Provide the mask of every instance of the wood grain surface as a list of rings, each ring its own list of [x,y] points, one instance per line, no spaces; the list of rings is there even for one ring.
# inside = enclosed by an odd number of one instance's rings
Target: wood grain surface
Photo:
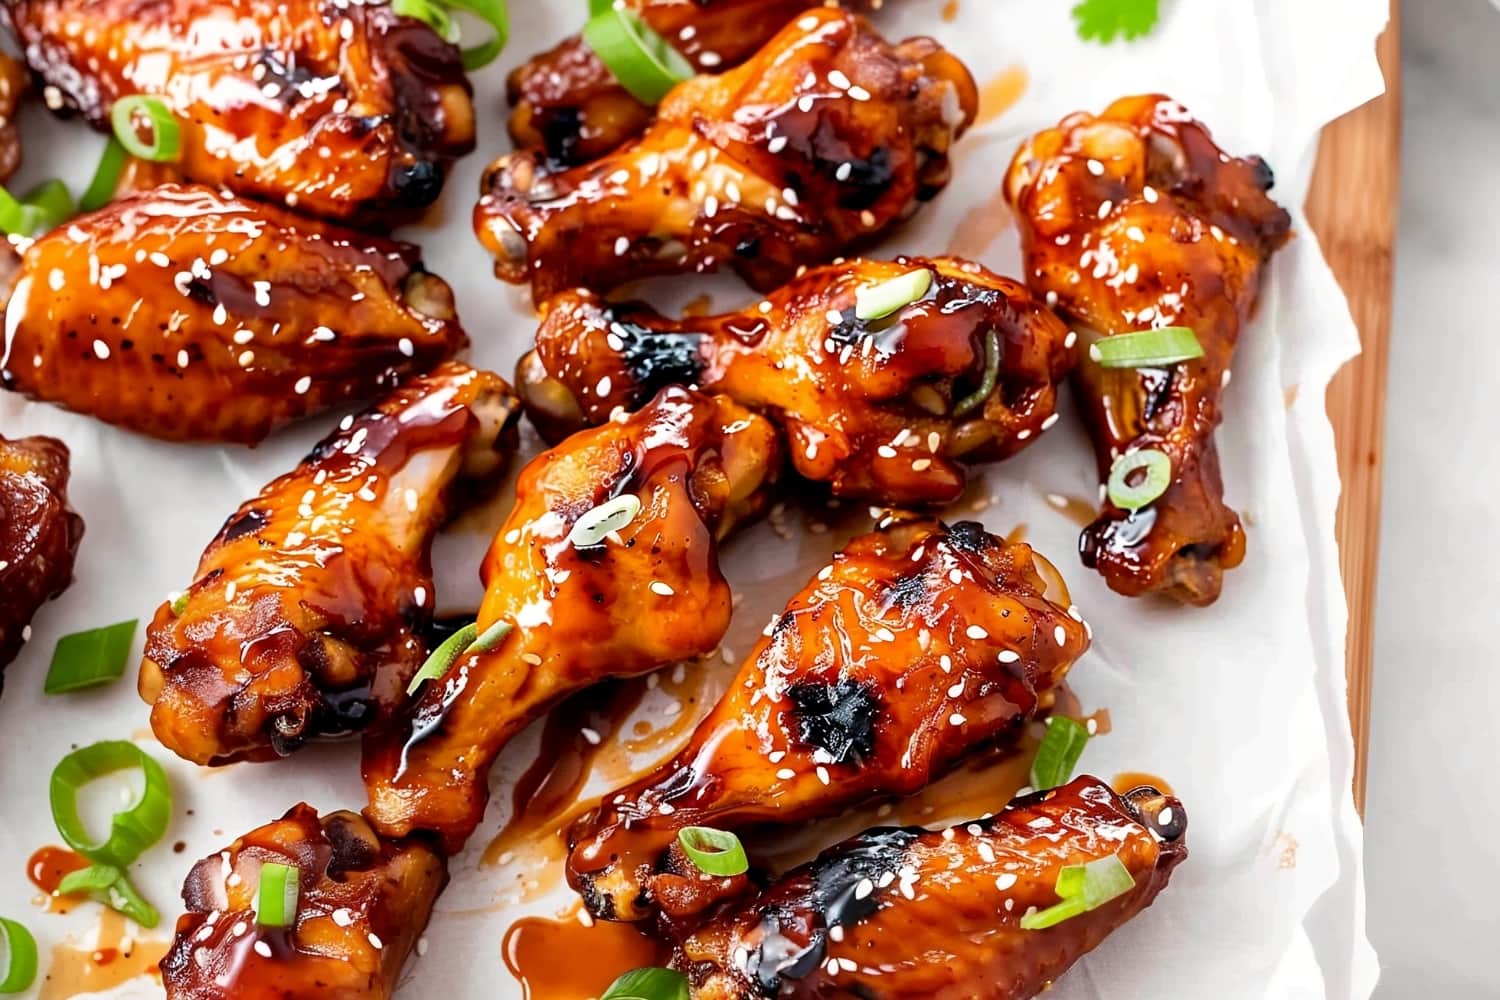
[[[1373,662],[1373,620],[1379,538],[1384,420],[1393,266],[1400,170],[1400,120],[1401,106],[1399,0],[1392,0],[1391,23],[1377,46],[1388,92],[1328,126],[1323,134],[1306,210],[1331,267],[1347,296],[1364,351],[1339,372],[1328,389],[1327,408],[1337,441],[1342,490],[1337,521],[1342,576],[1349,606],[1347,641],[1348,702],[1356,750],[1354,792],[1357,809],[1363,814]]]

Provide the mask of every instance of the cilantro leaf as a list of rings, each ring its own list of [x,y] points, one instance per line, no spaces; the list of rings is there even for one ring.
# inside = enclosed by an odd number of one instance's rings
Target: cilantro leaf
[[[1112,42],[1118,35],[1129,41],[1145,36],[1154,28],[1160,17],[1159,0],[1081,0],[1072,10],[1079,36],[1084,39],[1105,43]]]

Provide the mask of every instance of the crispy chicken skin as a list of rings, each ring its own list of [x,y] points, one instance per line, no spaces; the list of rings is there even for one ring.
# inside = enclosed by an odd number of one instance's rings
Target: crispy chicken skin
[[[891,46],[859,16],[817,7],[784,28],[749,62],[718,77],[702,76],[676,87],[662,102],[656,122],[640,139],[586,166],[555,172],[540,152],[518,152],[500,158],[489,169],[473,219],[481,241],[496,258],[496,275],[511,283],[530,283],[538,303],[563,289],[586,286],[603,292],[636,278],[731,267],[757,289],[768,290],[790,279],[801,266],[819,263],[884,232],[942,189],[950,177],[949,148],[972,120],[978,103],[974,81],[959,60],[926,37]]]
[[[1112,932],[1148,907],[1166,886],[1174,868],[1186,857],[1186,814],[1177,800],[1144,786],[1121,798],[1096,778],[1081,777],[1066,786],[1016,799],[999,814],[939,832],[915,828],[875,828],[829,849],[812,862],[785,875],[762,894],[716,917],[681,944],[676,962],[691,978],[696,1000],[757,1000],[764,997],[894,1000],[1026,1000],[1036,996]],[[1059,901],[1055,888],[1061,869],[1104,859],[1117,855],[1135,881],[1134,888],[1097,908],[1042,930],[1022,930],[1019,921],[1032,907],[1042,911]]]
[[[61,594],[72,581],[75,557],[84,529],[83,519],[68,506],[69,451],[61,441],[41,436],[9,440],[0,435],[0,671],[13,660],[26,640],[29,622],[43,603]]]
[[[644,131],[656,110],[632,97],[580,36],[574,35],[515,69],[508,79],[508,97],[514,108],[508,126],[517,148],[542,151],[553,164],[572,165],[600,157]],[[794,16],[815,5],[806,0],[627,0],[624,7],[638,14],[655,31],[670,42],[700,73],[718,73],[744,62]],[[880,3],[846,2],[842,6],[859,9]]]
[[[44,236],[24,251],[6,306],[0,385],[163,439],[255,443],[284,423],[351,401],[375,396],[405,373],[428,370],[467,345],[447,284],[422,270],[418,247],[317,222],[198,186],[168,185],[126,198]]]
[[[594,917],[638,922],[657,912],[675,926],[748,889],[748,877],[710,877],[698,871],[677,843],[678,830],[693,825],[729,830],[763,824],[787,825],[836,814],[855,803],[915,793],[972,752],[1010,737],[1053,702],[1054,690],[1090,642],[1076,611],[1051,602],[1030,547],[997,538],[972,521],[948,527],[932,521],[909,521],[852,541],[773,621],[725,694],[675,758],[614,795],[570,831],[569,879]]]
[[[136,93],[160,97],[175,114],[181,130],[181,171],[186,178],[337,220],[390,226],[432,203],[440,192],[448,166],[474,146],[474,114],[459,51],[419,20],[395,15],[387,3],[344,3],[333,0],[7,0],[0,8],[21,44],[28,64],[43,79],[48,105],[81,113],[96,127],[107,130],[114,100]]]
[[[405,689],[427,654],[420,635],[431,620],[434,596],[430,551],[435,533],[457,506],[495,482],[516,446],[517,400],[500,377],[451,361],[429,375],[413,377],[376,406],[343,423],[294,470],[274,481],[229,517],[204,554],[178,614],[169,600],[158,609],[149,630],[138,686],[152,706],[151,726],[163,746],[200,765],[288,755],[309,739],[339,736],[386,724],[406,702]]]
[[[665,391],[635,416],[578,434],[532,461],[519,475],[516,506],[497,534],[481,570],[487,589],[476,623],[482,633],[501,621],[515,626],[509,637],[490,650],[460,656],[441,679],[428,682],[408,716],[409,723],[366,740],[364,766],[371,820],[383,834],[397,836],[423,830],[436,833],[450,852],[458,849],[481,820],[487,800],[489,768],[509,739],[558,700],[605,678],[636,675],[714,650],[730,619],[731,593],[716,563],[718,542],[742,522],[762,512],[781,459],[775,431],[766,421],[722,397],[707,397],[674,388]],[[632,519],[596,544],[572,533],[582,517],[623,495],[637,497],[642,507]]]
[[[1256,304],[1266,263],[1290,235],[1290,216],[1267,196],[1273,174],[1261,158],[1229,158],[1182,106],[1162,95],[1148,95],[1118,100],[1099,117],[1079,112],[1022,145],[1005,180],[1021,231],[1028,283],[1092,338],[1164,326],[1190,326],[1205,350],[1204,357],[1165,368],[1107,369],[1086,361],[1076,370],[1080,401],[1094,438],[1101,480],[1106,480],[1116,456],[1146,447],[1170,457],[1173,481],[1162,497],[1133,515],[1109,502],[1079,540],[1084,563],[1099,570],[1114,591],[1133,596],[1158,591],[1190,604],[1209,605],[1220,595],[1223,571],[1241,564],[1246,542],[1239,518],[1225,503],[1214,436],[1235,343]]]
[[[771,418],[787,433],[789,455],[801,476],[830,485],[832,494],[902,507],[950,502],[963,492],[965,465],[1013,455],[1053,422],[1057,385],[1074,364],[1073,334],[1019,284],[955,258],[905,258],[889,263],[859,260],[811,270],[765,299],[767,304],[720,316],[673,321],[640,304],[611,305],[586,290],[566,292],[552,300],[537,337],[537,350],[518,365],[518,380],[531,417],[551,438],[577,425],[602,423],[618,405],[632,410],[663,385],[678,382],[725,394]],[[921,270],[932,276],[925,296],[880,320],[862,321],[856,316],[856,290]]]
[[[447,881],[446,860],[423,841],[382,841],[358,814],[339,811],[320,818],[312,806],[298,804],[281,819],[254,830],[193,866],[182,891],[188,912],[178,919],[174,941],[159,965],[168,1000],[383,1000],[392,996],[402,965],[427,923],[435,899]],[[270,862],[294,866],[300,870],[300,896],[294,928],[285,930],[259,926],[254,908],[263,864]]]
[[[23,63],[0,51],[0,183],[7,181],[20,164],[21,156],[20,138],[17,117],[22,97],[27,88],[26,68]]]

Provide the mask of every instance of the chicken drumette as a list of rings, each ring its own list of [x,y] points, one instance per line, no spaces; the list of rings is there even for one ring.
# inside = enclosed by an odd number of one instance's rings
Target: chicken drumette
[[[467,344],[447,284],[422,270],[417,247],[297,217],[285,210],[227,196],[204,187],[167,185],[120,200],[38,239],[25,250],[10,287],[0,385],[160,438],[254,443],[282,424],[351,400],[372,397],[404,373],[428,370]]]
[[[747,876],[709,877],[698,870],[682,851],[677,832],[690,825],[732,830],[752,825],[796,823],[835,814],[856,803],[914,793],[975,750],[1003,741],[1052,704],[1057,686],[1088,645],[1087,631],[1076,610],[1050,601],[1032,551],[1025,544],[1008,544],[972,521],[949,526],[915,520],[852,541],[766,628],[764,638],[682,752],[655,772],[614,794],[570,831],[569,879],[596,918],[636,921],[658,913],[674,926],[749,888]]]
[[[435,600],[429,552],[435,533],[457,506],[495,481],[515,447],[517,402],[502,378],[451,361],[429,375],[411,378],[377,406],[346,421],[293,471],[274,481],[230,516],[200,560],[194,583],[181,597],[161,605],[148,631],[139,689],[152,706],[152,729],[165,747],[200,765],[287,755],[310,739],[343,735],[386,724],[406,702],[405,689],[427,654],[420,635],[431,619]]]
[[[1256,303],[1268,259],[1290,234],[1290,217],[1265,194],[1272,186],[1272,172],[1260,158],[1231,158],[1215,145],[1207,129],[1166,96],[1149,95],[1118,100],[1099,116],[1077,113],[1022,145],[1005,182],[1021,228],[1028,283],[1094,339],[1158,327],[1191,327],[1203,349],[1203,357],[1165,367],[1107,368],[1087,360],[1077,369],[1082,407],[1093,434],[1102,480],[1121,456],[1147,448],[1170,459],[1170,485],[1158,499],[1133,513],[1109,502],[1079,541],[1083,561],[1101,572],[1112,589],[1130,596],[1159,591],[1191,604],[1208,605],[1220,595],[1223,571],[1241,563],[1246,541],[1238,516],[1225,505],[1214,432],[1221,419],[1220,399],[1236,342]]]
[[[381,840],[359,815],[340,811],[320,818],[314,808],[301,803],[280,819],[255,830],[195,864],[182,889],[187,911],[177,922],[175,940],[160,966],[168,1000],[385,1000],[393,994],[401,968],[425,926],[436,898],[447,881],[446,860],[419,839],[396,842]],[[268,862],[298,868],[301,888],[293,924],[285,929],[259,924],[255,907],[262,868]]]
[[[330,3],[314,0],[9,0],[0,9],[21,43],[27,61],[45,84],[43,95],[50,107],[80,112],[96,127],[109,130],[112,105],[122,96],[144,94],[160,98],[174,114],[181,132],[179,168],[188,179],[281,203],[325,217],[388,226],[436,200],[448,166],[474,145],[473,108],[459,50],[418,19],[397,15],[387,3]]]
[[[0,437],[0,671],[13,660],[28,637],[30,621],[42,603],[61,594],[71,582],[76,552],[83,533],[83,520],[68,506],[69,451],[62,442],[44,436],[10,440]]]
[[[1148,907],[1167,884],[1174,867],[1186,858],[1186,815],[1178,801],[1146,786],[1120,797],[1099,780],[1083,776],[1067,786],[1017,799],[997,815],[936,832],[917,828],[879,828],[855,836],[784,876],[762,894],[714,918],[679,946],[676,963],[692,980],[696,1000],[857,997],[872,1000],[1023,1000],[1036,996],[1117,928]],[[1058,904],[1057,881],[1064,868],[1105,862],[1116,856],[1133,880],[1133,887],[1098,907],[1042,929],[1022,929],[1022,916]]]
[[[537,349],[518,365],[519,384],[531,417],[549,437],[606,420],[616,407],[634,408],[665,384],[684,383],[727,395],[770,417],[787,433],[789,454],[799,474],[830,485],[833,494],[902,507],[953,501],[965,483],[964,464],[1007,458],[1053,422],[1057,384],[1074,364],[1073,334],[1020,285],[959,259],[913,259],[886,263],[860,260],[814,269],[742,313],[672,321],[639,304],[611,305],[589,291],[566,292],[551,301],[537,337]],[[857,299],[915,279],[924,283],[916,299],[880,319],[858,319]]]
[[[788,25],[746,64],[718,77],[698,77],[675,88],[664,100],[654,124],[642,138],[586,166],[554,173],[541,152],[505,155],[491,167],[473,218],[481,240],[497,259],[496,275],[515,284],[529,282],[538,303],[562,289],[584,286],[603,291],[639,277],[732,267],[757,289],[769,289],[790,279],[801,266],[819,263],[882,233],[937,193],[950,179],[949,148],[972,120],[978,103],[974,81],[959,60],[928,38],[890,45],[859,16],[818,7]]]
[[[635,416],[578,434],[532,461],[518,479],[516,504],[482,565],[487,591],[476,623],[482,635],[501,622],[515,629],[495,647],[460,656],[440,679],[430,681],[409,713],[409,723],[367,740],[364,764],[371,821],[386,836],[430,830],[455,852],[481,820],[488,795],[487,772],[506,742],[557,700],[606,678],[636,675],[708,652],[717,647],[729,622],[732,595],[716,564],[718,541],[765,506],[781,458],[772,425],[727,399],[668,388]]]

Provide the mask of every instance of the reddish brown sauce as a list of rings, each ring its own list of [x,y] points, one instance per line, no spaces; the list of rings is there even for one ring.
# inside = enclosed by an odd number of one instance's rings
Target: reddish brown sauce
[[[507,930],[502,947],[503,962],[521,984],[524,1000],[585,1000],[599,997],[619,975],[632,969],[664,965],[669,952],[660,944],[639,931],[634,924],[598,922],[586,927],[575,913],[560,919],[529,917],[517,921]]]
[[[1026,91],[1029,81],[1028,73],[1022,64],[1014,64],[1001,71],[982,85],[980,91],[979,111],[974,127],[981,126],[1000,117],[1017,103]]]
[[[67,874],[89,866],[89,861],[77,853],[62,847],[48,845],[40,848],[34,852],[28,860],[26,868],[28,877],[33,884],[48,894],[55,892],[60,882]]]
[[[1080,527],[1086,527],[1093,522],[1097,515],[1096,505],[1086,499],[1065,494],[1049,493],[1044,497],[1049,506]]]
[[[93,948],[67,942],[55,945],[37,1000],[63,1000],[80,995],[108,991],[146,973],[159,978],[157,964],[165,953],[168,945],[167,941],[137,938],[127,927],[126,919],[115,911],[104,909]]]
[[[1127,771],[1116,774],[1111,782],[1111,786],[1118,794],[1123,794],[1134,788],[1142,786],[1151,786],[1164,793],[1170,795],[1174,793],[1172,787],[1167,781],[1156,775],[1144,772]]]
[[[958,16],[960,9],[960,0],[947,0],[941,13],[942,19],[946,22],[953,22]]]

